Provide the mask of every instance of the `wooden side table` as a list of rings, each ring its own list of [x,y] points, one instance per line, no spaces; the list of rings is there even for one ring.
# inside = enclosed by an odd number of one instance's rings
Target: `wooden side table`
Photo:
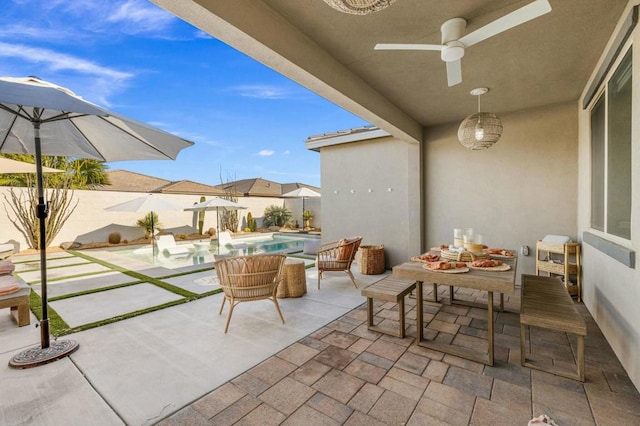
[[[307,293],[305,266],[304,260],[288,258],[285,261],[283,273],[283,279],[278,287],[276,296],[279,298],[300,297]]]

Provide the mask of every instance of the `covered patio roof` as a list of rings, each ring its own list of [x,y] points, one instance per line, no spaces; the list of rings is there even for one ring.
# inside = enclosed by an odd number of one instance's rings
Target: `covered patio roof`
[[[578,99],[626,4],[627,0],[550,0],[552,12],[467,48],[462,61],[462,84],[447,87],[446,68],[438,52],[420,51],[380,51],[372,49],[376,43],[418,43],[441,44],[441,24],[450,18],[461,17],[467,20],[466,33],[471,32],[504,15],[528,4],[532,0],[486,0],[447,2],[439,0],[399,0],[383,11],[363,16],[342,13],[329,7],[321,0],[244,0],[222,1],[191,0],[187,1],[151,0],[157,4],[215,37],[397,137],[407,141],[422,142],[425,127],[459,121],[477,110],[476,98],[469,94],[474,87],[490,87],[490,93],[483,97],[483,109],[499,114]]]

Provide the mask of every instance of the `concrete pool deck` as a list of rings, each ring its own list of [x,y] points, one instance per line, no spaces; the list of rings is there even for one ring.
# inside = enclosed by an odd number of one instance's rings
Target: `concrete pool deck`
[[[317,270],[307,269],[308,293],[302,298],[278,300],[287,324],[282,325],[270,301],[242,304],[237,307],[228,334],[223,333],[226,311],[218,316],[222,294],[217,294],[103,326],[61,337],[79,342],[81,348],[69,357],[50,364],[27,370],[13,370],[6,365],[11,357],[28,347],[39,344],[40,338],[34,314],[30,326],[17,327],[3,309],[0,314],[0,375],[0,424],[127,424],[136,425],[153,424],[353,309],[364,302],[360,292],[351,285],[346,275],[335,273],[323,278],[321,291],[315,284]],[[49,304],[71,325],[90,322],[134,308],[129,304],[144,295],[142,303],[149,305],[162,303],[174,294],[145,283],[55,301]],[[172,283],[186,288],[196,287],[214,288],[209,271],[169,278]],[[122,280],[121,276],[109,272],[89,276],[48,282],[53,294],[58,286],[74,286],[76,290],[98,278],[108,284],[107,276]],[[382,277],[360,275],[354,271],[361,287]],[[79,267],[86,269],[85,264],[52,268],[60,276],[67,267],[70,275]],[[158,276],[165,276],[169,272],[150,269]],[[69,258],[56,253],[56,259]],[[27,261],[14,256],[14,262]],[[101,260],[114,259],[107,254]],[[151,271],[145,265],[141,273]]]

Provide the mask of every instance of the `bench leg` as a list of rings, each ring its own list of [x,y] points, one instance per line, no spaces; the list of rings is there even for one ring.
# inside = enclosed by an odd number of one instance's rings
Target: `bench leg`
[[[25,326],[30,324],[30,310],[28,304],[20,304],[17,306],[11,307],[10,310],[11,315],[13,316],[19,327]]]
[[[367,297],[367,320],[368,328],[369,328],[373,327],[374,323],[373,322],[373,300],[371,297]]]
[[[526,340],[526,325],[522,324],[520,324],[520,350],[521,366],[525,366],[526,362],[525,343],[526,343],[525,338]]]
[[[435,283],[433,283],[433,287],[434,301],[436,303],[438,303],[438,291],[437,284]]]
[[[584,360],[585,362],[584,355],[584,336],[580,335],[577,335],[577,355],[576,359],[577,369],[577,374],[580,381],[584,383]]]
[[[405,313],[404,300],[404,296],[401,296],[400,300],[398,301],[399,311],[399,332],[398,337],[403,338],[405,337]]]

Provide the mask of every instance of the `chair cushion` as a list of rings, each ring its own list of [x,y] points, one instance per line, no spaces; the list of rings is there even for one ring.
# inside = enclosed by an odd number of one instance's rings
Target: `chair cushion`
[[[338,244],[338,254],[337,259],[341,261],[345,261],[350,259],[351,253],[351,251],[346,247],[349,243],[349,240],[345,239],[341,239]]]

